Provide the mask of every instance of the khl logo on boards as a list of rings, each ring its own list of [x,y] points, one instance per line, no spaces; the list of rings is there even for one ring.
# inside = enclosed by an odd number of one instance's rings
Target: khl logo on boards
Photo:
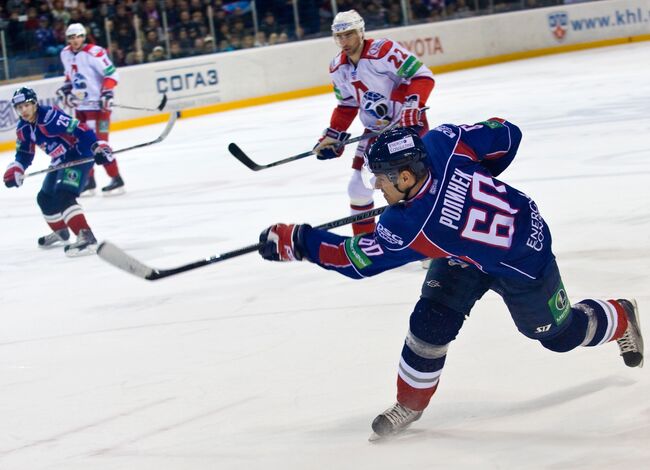
[[[568,30],[568,14],[565,12],[556,12],[548,14],[548,25],[552,33],[558,41],[564,40]]]
[[[11,100],[0,100],[0,132],[5,131],[14,131],[19,118],[13,107]],[[39,105],[56,106],[60,106],[58,98],[50,96],[49,96],[39,97]],[[40,96],[41,92],[37,89],[37,94]]]
[[[14,111],[11,101],[0,100],[0,131],[11,130],[15,128],[17,121],[17,117]]]

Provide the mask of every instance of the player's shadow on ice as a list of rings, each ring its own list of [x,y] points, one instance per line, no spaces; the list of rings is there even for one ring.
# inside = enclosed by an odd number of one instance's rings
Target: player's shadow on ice
[[[534,419],[534,415],[543,412],[547,414],[549,409],[562,406],[576,400],[614,388],[631,386],[637,381],[621,376],[608,376],[521,402],[501,403],[493,403],[482,401],[459,403],[449,406],[432,404],[421,420],[413,424],[411,428],[387,442],[413,441],[445,438],[450,439],[467,439],[472,440],[480,435],[484,438],[485,430],[480,431],[475,429],[475,424],[497,419],[531,415],[528,419]],[[510,425],[510,431],[490,431],[491,438],[498,439],[505,434],[518,434]],[[530,425],[521,431],[530,434]],[[466,429],[463,423],[469,423]]]

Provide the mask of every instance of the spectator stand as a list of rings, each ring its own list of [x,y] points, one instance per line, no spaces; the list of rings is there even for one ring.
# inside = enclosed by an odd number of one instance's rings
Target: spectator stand
[[[88,40],[106,48],[117,67],[122,67],[149,62],[273,45],[330,35],[330,24],[337,11],[356,9],[365,18],[367,30],[461,18],[562,4],[564,0],[277,0],[47,0],[9,0],[0,4],[1,80],[38,75],[45,77],[63,74],[58,55],[66,43],[65,30],[70,23],[79,22],[86,27]]]

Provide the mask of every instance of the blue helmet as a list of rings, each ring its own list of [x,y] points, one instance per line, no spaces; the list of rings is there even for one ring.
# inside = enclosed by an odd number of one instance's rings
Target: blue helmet
[[[12,97],[12,104],[14,108],[19,104],[26,102],[32,102],[36,104],[38,103],[38,99],[36,93],[33,89],[26,87],[21,87],[15,91]]]
[[[391,182],[396,183],[400,170],[410,170],[418,179],[426,175],[429,168],[426,149],[420,137],[414,129],[407,127],[398,127],[380,134],[376,141],[371,145],[366,154],[369,170],[374,174],[385,174]]]

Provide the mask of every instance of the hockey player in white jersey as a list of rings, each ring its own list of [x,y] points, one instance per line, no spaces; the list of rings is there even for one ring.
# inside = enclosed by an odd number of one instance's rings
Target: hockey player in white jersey
[[[366,133],[380,131],[392,124],[417,128],[422,134],[429,129],[423,109],[435,83],[432,72],[413,54],[396,42],[386,39],[365,39],[365,24],[363,18],[354,10],[339,12],[332,22],[333,36],[341,51],[330,64],[330,74],[338,104],[332,113],[330,124],[314,149],[318,159],[323,160],[338,157],[343,154],[344,146],[338,145],[351,137],[347,130],[358,113]],[[362,178],[363,153],[372,140],[365,140],[358,144],[352,164],[353,172],[348,185],[348,191],[352,214],[374,208],[373,190],[365,185]],[[373,218],[353,224],[354,235],[374,232],[375,225]]]
[[[117,71],[105,49],[97,45],[85,43],[86,37],[86,31],[83,25],[79,23],[73,23],[68,26],[66,33],[68,44],[61,52],[60,56],[64,67],[65,79],[63,86],[56,92],[58,96],[66,106],[74,110],[75,117],[81,122],[86,124],[95,131],[99,139],[108,141],[111,111],[115,87],[119,79]],[[124,192],[124,182],[120,174],[117,161],[114,160],[104,166],[106,172],[111,179],[108,185],[102,188],[103,194],[118,194]],[[87,184],[84,190],[84,195],[93,195],[96,187],[94,172],[92,169]]]

